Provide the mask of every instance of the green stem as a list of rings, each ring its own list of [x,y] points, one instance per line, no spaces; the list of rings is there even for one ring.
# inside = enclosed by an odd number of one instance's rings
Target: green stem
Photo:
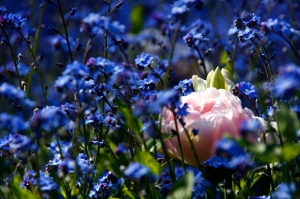
[[[181,144],[180,135],[179,137],[180,132],[178,130],[177,116],[174,110],[171,110],[173,114],[175,125],[176,130],[177,134],[176,133],[177,140],[179,144],[179,146],[181,158],[182,167],[183,167],[185,174],[186,172],[186,168],[185,166],[183,153]]]
[[[172,63],[172,61],[174,53],[176,43],[177,39],[180,26],[182,22],[182,18],[180,19],[179,20],[175,30],[173,40],[171,42],[171,50],[168,61],[168,65],[167,70],[164,76],[163,80],[164,84],[163,89],[165,90],[167,88],[169,80],[169,75]]]
[[[34,57],[36,56],[38,45],[39,39],[42,23],[42,21],[45,9],[46,4],[45,0],[40,6],[40,12],[38,25],[36,31],[34,43],[33,49],[33,53]],[[26,91],[26,97],[29,97],[30,91],[32,80],[33,67],[31,67],[29,75],[27,82]]]
[[[36,71],[38,79],[42,92],[45,104],[48,105],[48,103],[46,95],[47,95],[44,89],[41,78],[38,68],[39,68],[39,64],[37,62],[32,48],[30,44],[30,41],[26,40],[28,39],[24,37],[23,33],[19,30],[17,30],[22,37],[25,42],[27,45],[33,60],[35,68],[36,68]]]
[[[1,25],[1,29],[5,36],[5,37],[8,42],[8,46],[9,48],[13,59],[14,65],[16,72],[17,77],[20,88],[22,88],[21,80],[20,78],[18,69],[17,64],[16,57],[13,51],[10,40],[9,39],[8,35],[5,31],[3,27]]]
[[[65,33],[65,36],[68,48],[70,59],[72,63],[74,60],[73,58],[71,49],[69,39],[68,33],[65,20],[64,17],[64,16],[60,0],[57,0],[58,4],[59,11],[62,19],[64,29]]]

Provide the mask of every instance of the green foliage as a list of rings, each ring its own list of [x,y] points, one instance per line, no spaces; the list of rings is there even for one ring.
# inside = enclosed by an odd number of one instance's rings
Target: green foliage
[[[144,11],[143,7],[141,5],[137,5],[133,7],[131,13],[130,17],[131,27],[131,32],[135,34],[139,33],[142,29],[143,27],[144,19],[143,15]]]
[[[126,125],[131,129],[133,133],[138,135],[139,134],[141,133],[142,125],[141,121],[137,118],[139,117],[134,116],[130,108],[124,103],[121,100],[117,99],[116,98],[116,102],[118,106],[118,108],[122,116],[125,121]]]
[[[191,198],[192,194],[192,190],[194,183],[194,176],[192,172],[189,172],[184,175],[184,176],[174,183],[171,193],[168,195],[167,199],[187,199]]]
[[[277,120],[278,130],[284,138],[285,139],[291,139],[295,138],[296,134],[296,132],[299,128],[299,121],[295,112],[291,111],[285,104],[281,104],[279,112],[276,114]]]
[[[224,50],[223,50],[220,55],[219,61],[220,65],[222,65],[224,69],[225,69],[231,74],[233,74],[233,70],[231,64],[229,63],[227,57],[228,59],[228,55],[226,51]]]
[[[144,165],[148,167],[153,174],[157,175],[161,174],[161,168],[159,163],[155,160],[151,154],[145,151],[140,151],[139,153],[135,155],[134,160],[135,161],[139,162]]]

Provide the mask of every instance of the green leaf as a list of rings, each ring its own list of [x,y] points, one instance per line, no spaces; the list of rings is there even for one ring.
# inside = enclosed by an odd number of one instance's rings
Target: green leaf
[[[223,76],[219,67],[218,66],[213,74],[210,85],[212,86],[210,87],[213,87],[217,89],[225,89],[225,78]]]
[[[192,81],[193,87],[196,93],[197,92],[201,92],[206,90],[206,81],[200,78],[196,75],[193,75],[192,77]]]
[[[142,6],[140,5],[138,5],[134,6],[131,12],[130,18],[131,26],[131,32],[135,34],[139,33],[142,29],[143,28],[144,14],[143,15],[144,11],[144,10]]]
[[[211,86],[212,79],[214,72],[214,70],[213,70],[209,72],[206,79],[206,88],[210,88]]]
[[[226,69],[231,75],[233,72],[232,67],[230,63],[229,64],[227,57],[228,59],[228,55],[225,50],[223,50],[220,55],[219,61],[220,65],[225,66],[222,68]]]
[[[286,105],[282,104],[279,111],[276,115],[277,119],[278,131],[283,135],[285,139],[291,139],[295,138],[296,134],[296,132],[299,128],[299,121],[295,112],[291,111]]]
[[[136,155],[134,157],[134,161],[139,162],[143,165],[147,166],[153,174],[158,175],[162,174],[161,173],[161,168],[159,163],[155,160],[151,154],[145,151],[141,151]]]
[[[186,173],[184,176],[174,183],[171,193],[167,196],[167,199],[190,199],[192,195],[192,191],[194,183],[194,176],[193,172],[189,171],[191,172]]]
[[[126,124],[134,134],[140,134],[142,128],[142,124],[138,117],[134,116],[130,108],[124,103],[121,100],[117,99],[116,98],[116,102],[119,110]]]

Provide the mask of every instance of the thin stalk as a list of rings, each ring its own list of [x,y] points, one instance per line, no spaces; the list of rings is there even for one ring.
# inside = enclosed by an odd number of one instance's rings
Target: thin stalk
[[[264,64],[265,68],[265,74],[268,80],[270,80],[268,71],[268,67],[264,60],[264,59],[261,52],[259,48],[253,39],[251,39],[251,41],[254,45],[258,52]]]
[[[40,33],[41,29],[42,21],[45,9],[46,3],[46,1],[42,1],[44,2],[40,5],[40,11],[39,20],[35,35],[33,50],[34,57],[36,56],[38,45]],[[26,95],[26,97],[28,97],[30,93],[30,91],[32,80],[33,66],[30,70],[27,82]]]
[[[62,19],[64,29],[65,33],[65,36],[68,48],[70,59],[72,63],[74,60],[73,58],[71,49],[70,44],[68,33],[66,23],[65,21],[63,12],[60,0],[57,0],[58,4],[59,11]]]
[[[174,110],[171,110],[173,114],[175,125],[176,130],[177,134],[176,133],[177,140],[179,144],[180,153],[181,157],[181,163],[185,173],[186,173],[186,168],[185,166],[183,153],[182,149],[181,142],[178,129],[178,126],[176,114]]]
[[[291,48],[295,56],[297,57],[298,61],[300,61],[300,56],[295,48],[289,40],[280,33],[276,33],[285,40]]]
[[[192,140],[191,139],[187,130],[184,126],[185,125],[181,124],[183,126],[184,132],[185,132],[188,139],[190,143],[192,151],[193,151],[195,158],[199,168],[198,168],[203,174],[203,169],[204,171],[203,167],[200,162],[196,151]]]
[[[263,49],[265,53],[268,63],[271,77],[272,81],[274,81],[273,72],[273,71],[270,58],[269,57],[268,53],[264,45],[261,43]]]
[[[178,35],[179,29],[180,26],[182,22],[182,18],[180,18],[177,25],[174,33],[173,40],[171,42],[171,50],[168,61],[168,65],[167,70],[164,76],[163,80],[164,80],[163,82],[165,83],[163,87],[164,91],[167,88],[169,80],[169,75],[172,63],[172,61],[174,53],[176,43]]]
[[[85,64],[87,57],[88,51],[89,53],[89,48],[91,44],[92,38],[89,38],[89,39],[86,45],[85,49],[82,63]]]
[[[271,187],[273,192],[274,190],[275,192],[275,187],[272,176],[272,172],[269,164],[267,164],[268,175],[269,175]],[[263,133],[263,139],[265,145],[266,143],[266,135],[267,134]]]
[[[153,120],[150,118],[153,125],[156,130],[157,133],[158,131],[159,139],[160,139],[163,150],[164,155],[166,158],[167,164],[169,168],[170,175],[172,182],[175,182],[176,180],[176,178],[170,162],[170,161],[167,151],[166,147],[164,143],[164,142],[160,129],[158,129],[158,128]]]
[[[10,50],[13,60],[15,69],[16,70],[16,74],[20,88],[22,88],[21,80],[19,74],[18,68],[17,65],[16,57],[13,51],[10,40],[9,39],[8,35],[5,31],[3,27],[1,25],[1,29],[4,34],[6,39],[8,42],[8,46]]]
[[[254,109],[257,116],[260,116],[259,112],[256,107],[252,101],[244,92],[239,89],[239,93],[241,93],[250,103]]]
[[[22,37],[25,42],[27,45],[33,60],[34,64],[34,65],[36,68],[37,75],[38,79],[42,92],[45,104],[48,105],[48,103],[46,95],[47,95],[44,89],[41,78],[40,74],[38,69],[39,65],[36,60],[33,50],[30,44],[30,41],[29,41],[24,37],[23,33],[19,30],[17,30]]]
[[[5,195],[4,194],[0,188],[0,195],[5,199],[6,199]]]
[[[205,61],[198,47],[196,45],[194,48],[197,52],[202,63],[200,64],[202,65],[204,69],[205,74],[206,78],[208,74],[206,66]]]

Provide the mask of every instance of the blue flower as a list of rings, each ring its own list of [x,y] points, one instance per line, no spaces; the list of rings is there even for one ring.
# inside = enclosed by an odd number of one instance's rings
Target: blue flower
[[[78,155],[76,159],[76,161],[79,167],[81,172],[84,174],[89,173],[93,170],[93,166],[88,158],[88,156],[82,153],[78,154]]]
[[[254,99],[252,98],[257,98],[257,96],[255,88],[252,84],[248,82],[249,83],[243,82],[241,82],[236,85],[239,89],[241,91],[246,95],[251,98]]]
[[[218,154],[225,154],[231,157],[234,156],[244,155],[245,153],[242,147],[239,146],[235,141],[225,138],[222,139],[216,142],[215,147],[217,155]]]
[[[128,166],[124,171],[124,175],[129,178],[134,180],[138,180],[144,177],[152,177],[152,173],[150,171],[149,167],[143,165],[138,162],[133,162],[128,165]]]
[[[172,8],[171,13],[175,15],[176,14],[182,14],[188,12],[190,7],[194,6],[198,9],[202,9],[204,2],[203,0],[177,0],[172,6]]]
[[[280,74],[275,80],[275,81],[271,87],[271,91],[275,94],[275,96],[279,98],[290,99],[294,97],[296,92],[300,90],[300,82],[299,78],[300,74],[300,68],[295,65],[291,64],[284,67],[279,68]]]
[[[277,190],[272,193],[271,194],[272,198],[277,199],[290,199],[294,198],[293,196],[295,192],[296,194],[297,189],[296,185],[293,183],[288,184],[286,183],[282,183],[277,189]]]
[[[229,161],[229,159],[227,158],[225,158],[221,156],[211,156],[208,160],[203,163],[206,167],[207,166],[215,168],[226,168]]]
[[[178,85],[174,86],[174,89],[179,90],[182,94],[183,95],[185,96],[190,94],[190,93],[194,92],[194,91],[192,83],[192,79],[186,79],[181,81],[180,81]]]
[[[7,83],[2,83],[0,86],[0,96],[5,98],[11,101],[17,105],[23,105],[26,107],[31,108],[35,106],[35,104],[34,102],[30,100],[25,98],[25,93],[24,91],[19,89],[14,86]]]
[[[5,14],[3,18],[4,18],[4,22],[8,25],[10,25],[17,29],[19,29],[26,23],[27,19],[28,18],[22,18],[24,17],[15,14],[9,13],[11,14]]]
[[[26,131],[28,130],[29,126],[28,122],[25,122],[24,120],[17,116],[6,114],[8,113],[1,113],[0,116],[0,129],[5,129],[7,133],[8,132],[14,134],[15,134]]]
[[[33,144],[32,140],[28,137],[24,135],[16,134],[12,135],[11,133],[9,136],[5,136],[4,139],[0,139],[0,155],[2,156],[17,155],[24,152],[31,152],[36,150],[37,148],[35,144]]]
[[[47,106],[47,107],[41,110],[36,110],[31,120],[31,125],[38,139],[41,135],[42,137],[42,132],[46,132],[48,136],[50,136],[54,134],[57,130],[63,127],[67,131],[72,132],[74,127],[74,123],[67,117],[65,112],[59,107],[51,106]]]
[[[140,70],[141,68],[141,70],[147,67],[151,66],[152,62],[153,64],[154,59],[155,58],[151,55],[143,52],[143,53],[137,56],[135,60],[135,64],[137,65]]]

